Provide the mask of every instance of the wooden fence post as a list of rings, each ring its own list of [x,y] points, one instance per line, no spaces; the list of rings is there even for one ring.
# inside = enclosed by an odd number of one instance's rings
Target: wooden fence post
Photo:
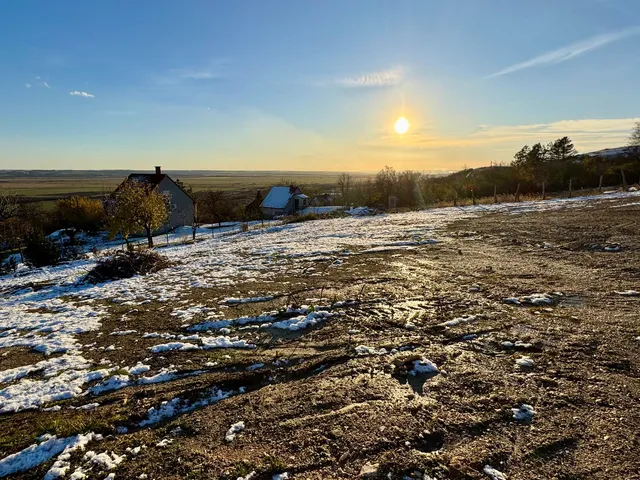
[[[600,175],[599,182],[599,193],[602,193],[603,179],[603,175]]]
[[[520,200],[520,183],[517,184],[517,189],[515,195],[515,202],[519,202]]]
[[[627,186],[626,178],[625,174],[623,170],[621,170],[622,180],[623,184],[623,188],[626,190]]]
[[[572,196],[572,180],[570,177],[569,184],[569,198],[573,197]]]
[[[542,200],[546,200],[546,198],[545,183],[543,180],[542,185]]]
[[[494,204],[496,204],[498,203],[497,192],[497,185],[494,185]]]
[[[472,203],[475,207],[476,203],[475,196],[474,191],[475,190],[471,189],[472,201]]]

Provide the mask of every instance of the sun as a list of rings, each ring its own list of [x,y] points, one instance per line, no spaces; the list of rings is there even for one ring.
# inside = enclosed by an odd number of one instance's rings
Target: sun
[[[397,133],[401,135],[405,134],[408,130],[410,126],[410,125],[409,121],[403,116],[398,118],[394,125],[394,128]]]

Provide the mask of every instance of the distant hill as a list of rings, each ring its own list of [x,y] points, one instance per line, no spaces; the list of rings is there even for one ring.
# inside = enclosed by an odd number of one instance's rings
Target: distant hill
[[[623,146],[625,147],[608,148],[592,152],[584,153],[583,156],[596,157],[623,157],[627,156],[636,155],[640,153],[640,147],[634,146]]]

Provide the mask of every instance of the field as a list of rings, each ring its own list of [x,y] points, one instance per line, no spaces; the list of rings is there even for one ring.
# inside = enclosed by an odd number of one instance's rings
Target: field
[[[614,194],[539,202],[527,202],[303,222],[159,249],[173,264],[155,274],[93,285],[82,282],[82,277],[95,263],[95,257],[47,269],[24,269],[0,280],[0,476],[19,478],[107,478],[314,479],[639,479],[640,465],[637,422],[640,417],[640,325],[640,239],[637,228],[640,212],[640,194]]]
[[[78,195],[99,196],[113,191],[126,177],[131,171],[103,171],[0,171],[0,190],[9,189],[34,200],[49,201],[74,194]],[[195,191],[210,189],[230,191],[251,191],[254,195],[257,190],[265,190],[284,181],[301,185],[335,189],[339,173],[335,172],[239,171],[165,171],[174,179],[179,179]],[[374,174],[353,173],[355,179],[369,179]]]

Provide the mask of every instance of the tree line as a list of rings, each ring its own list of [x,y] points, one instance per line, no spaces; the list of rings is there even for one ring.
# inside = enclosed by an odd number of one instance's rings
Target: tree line
[[[338,203],[374,206],[388,209],[390,197],[395,197],[395,205],[400,208],[421,208],[426,206],[452,202],[456,199],[487,197],[497,194],[538,194],[544,189],[548,192],[567,191],[570,181],[573,189],[588,188],[598,188],[602,179],[603,185],[617,185],[637,182],[640,177],[640,121],[629,139],[629,149],[617,155],[580,155],[570,138],[565,136],[546,144],[539,143],[524,146],[516,152],[510,165],[498,165],[472,169],[468,168],[446,175],[431,175],[412,170],[398,171],[386,165],[374,178],[356,182],[350,174],[344,173],[339,176],[337,184]]]

